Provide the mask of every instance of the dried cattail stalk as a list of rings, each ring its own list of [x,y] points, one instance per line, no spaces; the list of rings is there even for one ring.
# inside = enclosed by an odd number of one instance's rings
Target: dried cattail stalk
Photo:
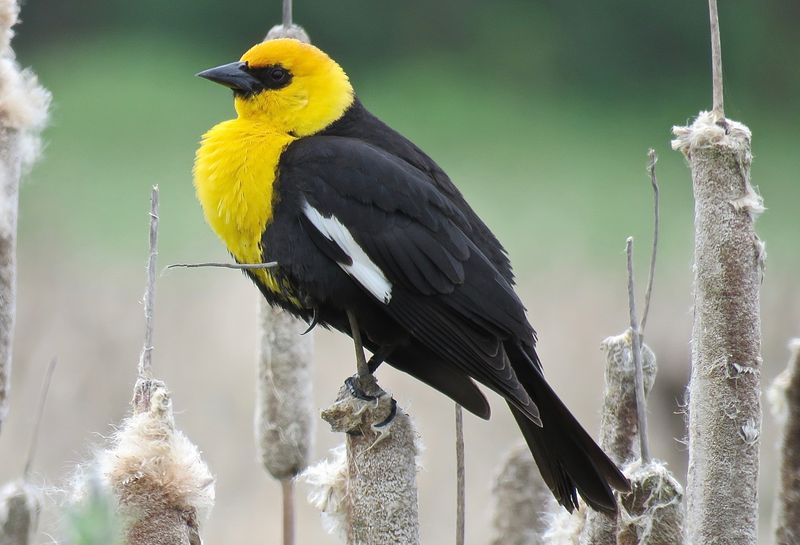
[[[606,382],[602,412],[599,444],[614,462],[621,465],[639,457],[637,408],[635,392],[632,335],[631,329],[627,329],[623,334],[606,338],[601,344],[601,349],[606,355],[605,378]],[[642,353],[645,393],[649,393],[654,383],[657,370],[656,355],[647,345],[642,345]]]
[[[783,430],[780,441],[780,454],[781,460],[780,477],[774,519],[775,543],[779,545],[792,545],[800,542],[800,338],[791,340],[789,347],[791,355],[787,368],[776,378],[768,392],[768,396],[773,414],[782,426]]]
[[[309,335],[300,335],[308,326],[279,309],[273,307],[262,301],[259,305],[260,352],[258,370],[256,428],[262,463],[267,471],[274,477],[280,480],[292,478],[306,468],[310,454],[315,421],[312,393],[311,363],[313,348],[313,338]]]
[[[759,441],[761,422],[760,390],[761,344],[759,296],[765,250],[754,231],[754,219],[763,209],[762,201],[750,185],[751,137],[749,129],[738,122],[727,120],[716,122],[713,113],[702,112],[690,127],[674,127],[673,148],[682,152],[690,162],[695,200],[694,317],[692,337],[692,361],[689,408],[689,467],[687,489],[687,518],[688,540],[693,543],[732,543],[754,545],[757,541]]]
[[[33,543],[42,507],[42,501],[39,489],[25,480],[20,480],[8,483],[0,489],[0,545],[28,545]]]
[[[270,29],[265,38],[267,40],[282,38],[293,38],[305,43],[310,43],[310,39],[305,29],[295,24],[291,24],[288,28],[281,24],[275,26]]]
[[[637,439],[638,425],[635,374],[632,340],[632,330],[628,329],[623,334],[606,338],[600,345],[606,356],[605,377],[606,384],[602,411],[599,443],[601,447],[616,464],[622,465],[640,457],[640,443]],[[596,511],[588,511],[587,519],[579,540],[581,544],[596,545],[614,543],[618,530],[618,518]],[[655,353],[646,345],[642,345],[642,365],[645,393],[649,393],[653,385],[657,369]]]
[[[684,521],[684,513],[682,504],[683,490],[681,486],[669,471],[664,463],[656,460],[643,464],[637,459],[624,468],[624,472],[631,482],[632,492],[621,496],[619,516],[619,532],[616,538],[617,545],[682,545],[684,541],[683,527]],[[613,539],[603,543],[614,543]]]
[[[357,379],[365,398],[354,396],[347,384],[341,389],[336,402],[322,413],[322,417],[331,425],[332,430],[346,433],[347,464],[346,491],[344,498],[344,511],[346,519],[346,542],[350,545],[419,545],[419,531],[416,479],[417,435],[410,417],[397,407],[393,399],[379,388],[372,376]]]
[[[51,96],[47,90],[40,86],[35,75],[29,70],[20,69],[10,42],[13,36],[12,27],[18,22],[19,6],[16,0],[0,0],[0,431],[6,416],[12,357],[12,344],[15,320],[16,290],[16,240],[20,178],[26,169],[30,167],[39,155],[40,147],[39,135],[46,123]]]
[[[214,497],[214,481],[196,446],[181,432],[175,428],[170,394],[163,382],[150,379],[137,381],[133,414],[123,422],[112,438],[112,445],[98,454],[90,472],[98,475],[103,488],[110,491],[116,500],[118,514],[124,525],[126,545],[149,545],[160,543],[195,545],[200,543],[199,528],[213,505]]]
[[[550,518],[547,508],[550,504],[551,492],[542,479],[527,445],[518,445],[508,453],[494,482],[493,488],[494,512],[492,523],[493,529],[490,544],[495,545],[538,545],[543,543],[542,538]]]

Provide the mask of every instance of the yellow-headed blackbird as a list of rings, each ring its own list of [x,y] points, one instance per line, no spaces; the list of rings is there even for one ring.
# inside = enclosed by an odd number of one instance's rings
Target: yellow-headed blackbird
[[[611,511],[617,507],[611,489],[628,490],[627,480],[578,423],[545,380],[535,348],[536,337],[513,286],[514,279],[505,250],[441,168],[419,148],[368,112],[356,97],[346,74],[328,55],[313,46],[288,38],[256,44],[237,61],[197,74],[232,89],[237,117],[214,126],[202,139],[194,169],[196,191],[206,219],[239,264],[277,262],[277,268],[246,271],[268,301],[309,322],[322,324],[353,336],[349,318],[354,318],[365,345],[373,354],[369,364],[372,371],[384,360],[444,393],[476,415],[489,418],[489,405],[473,379],[505,397],[545,480],[559,502],[570,510],[576,506],[576,491],[595,509]]]

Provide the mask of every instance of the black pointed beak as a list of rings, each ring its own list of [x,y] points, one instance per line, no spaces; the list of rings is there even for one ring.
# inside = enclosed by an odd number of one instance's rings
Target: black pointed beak
[[[262,83],[248,71],[248,66],[246,62],[234,62],[203,71],[196,74],[198,76],[220,84],[242,93],[249,94],[258,92],[264,88]]]

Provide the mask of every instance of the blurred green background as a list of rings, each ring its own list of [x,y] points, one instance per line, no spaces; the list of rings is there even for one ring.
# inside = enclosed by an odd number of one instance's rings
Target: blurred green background
[[[643,179],[645,151],[651,145],[660,153],[666,228],[682,225],[684,237],[664,238],[665,258],[686,247],[691,215],[690,188],[680,155],[669,150],[670,128],[711,105],[706,6],[703,2],[649,3],[626,0],[595,2],[523,1],[345,2],[296,2],[294,18],[308,29],[313,41],[342,63],[368,107],[423,147],[446,168],[519,259],[527,260],[545,249],[529,247],[534,240],[550,240],[546,246],[598,260],[616,259],[624,234],[647,234],[649,188]],[[129,255],[127,243],[139,240],[140,209],[127,205],[142,199],[146,185],[160,183],[173,226],[163,233],[165,248],[175,250],[196,244],[198,211],[191,194],[190,167],[197,139],[208,127],[233,114],[229,93],[192,76],[201,69],[235,59],[280,18],[278,1],[245,2],[84,0],[79,4],[31,1],[25,6],[17,43],[21,62],[32,65],[56,98],[45,160],[35,171],[23,195],[25,207],[46,206],[50,221],[42,222],[39,214],[24,213],[21,224],[26,232],[58,228],[74,244],[100,244],[104,249]],[[753,178],[771,210],[759,226],[771,249],[797,264],[796,237],[800,231],[800,215],[791,212],[800,197],[795,128],[800,116],[800,73],[792,59],[800,58],[800,4],[789,0],[726,3],[721,11],[728,116],[746,122],[755,133]]]
[[[462,0],[388,2],[295,0],[295,20],[307,29],[313,41],[341,63],[368,108],[421,146],[443,166],[510,251],[550,379],[589,430],[596,430],[602,391],[602,357],[596,348],[603,337],[623,331],[627,323],[623,250],[626,236],[635,235],[641,292],[652,230],[651,191],[644,164],[649,146],[658,151],[662,201],[661,253],[647,338],[660,358],[660,374],[650,407],[655,456],[668,459],[683,481],[686,459],[679,406],[688,370],[691,312],[692,194],[684,157],[670,149],[671,126],[687,123],[711,102],[708,22],[706,2]],[[203,69],[234,60],[280,19],[279,1],[141,0],[82,0],[77,2],[27,0],[15,44],[21,64],[31,66],[55,96],[44,156],[22,186],[21,205],[19,325],[11,416],[0,442],[0,479],[10,478],[21,463],[41,372],[53,352],[60,356],[39,464],[42,480],[60,482],[75,460],[86,459],[87,444],[125,414],[141,338],[140,297],[150,184],[161,185],[161,263],[226,259],[225,252],[204,222],[191,185],[192,156],[203,131],[234,114],[229,91],[192,76]],[[201,447],[218,479],[218,501],[206,533],[212,543],[251,542],[256,532],[277,537],[279,491],[258,468],[252,438],[254,325],[252,311],[257,292],[237,275],[217,271],[174,272],[159,278],[155,366],[175,392],[178,422]],[[785,340],[800,333],[800,158],[797,129],[800,118],[800,4],[795,0],[747,0],[720,4],[727,116],[745,123],[753,130],[753,179],[768,207],[757,226],[769,254],[763,293],[764,384],[777,374],[785,361]],[[380,378],[415,415],[426,445],[420,482],[424,543],[447,543],[452,535],[451,406],[446,399],[384,368]],[[491,424],[467,418],[469,536],[477,542],[487,537],[489,476],[504,449],[520,437],[496,397]],[[319,407],[327,406],[352,363],[352,348],[343,337],[319,332],[316,396]],[[771,501],[774,429],[765,418],[763,498],[767,510]],[[328,543],[311,508],[301,507],[301,543]],[[319,426],[315,459],[341,439]]]

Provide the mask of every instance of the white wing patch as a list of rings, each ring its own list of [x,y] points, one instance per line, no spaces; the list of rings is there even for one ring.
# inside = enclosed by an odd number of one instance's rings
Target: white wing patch
[[[355,240],[349,230],[334,216],[326,217],[307,202],[305,202],[303,212],[317,230],[329,240],[337,244],[342,251],[350,257],[352,264],[337,263],[341,268],[376,298],[386,304],[391,300],[392,292],[392,285],[383,272],[369,257]]]

